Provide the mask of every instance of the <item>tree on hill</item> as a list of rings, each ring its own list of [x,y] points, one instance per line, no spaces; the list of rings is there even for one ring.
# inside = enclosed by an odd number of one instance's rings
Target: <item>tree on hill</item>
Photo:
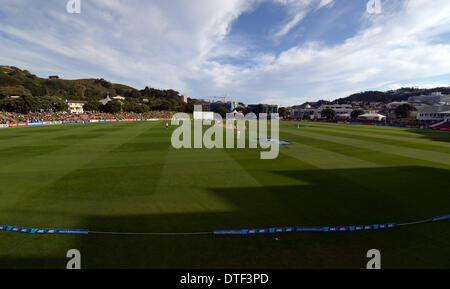
[[[30,91],[21,86],[7,86],[3,87],[0,87],[0,97],[19,96],[23,95],[27,95],[31,96],[32,95]]]
[[[290,115],[290,111],[286,108],[285,107],[281,107],[280,109],[279,107],[279,115],[283,118],[285,118],[289,116]]]
[[[226,114],[230,112],[226,107],[222,106],[217,106],[216,108],[215,106],[214,112],[220,114],[224,119],[226,116]]]
[[[44,96],[39,98],[41,103],[41,108],[46,111],[65,111],[69,108],[67,104],[64,100],[59,97],[49,96]]]
[[[42,104],[39,99],[39,98],[27,95],[23,96],[19,97],[21,98],[9,98],[5,99],[2,108],[3,109],[10,112],[25,113],[31,112],[35,112],[40,110],[42,106]]]
[[[123,110],[127,112],[132,112],[141,113],[149,111],[150,107],[146,105],[138,102],[135,100],[134,100],[126,102],[123,106]]]
[[[164,90],[151,88],[147,87],[141,91],[126,85],[112,83],[102,78],[94,79],[86,79],[70,80],[41,78],[31,74],[30,72],[15,67],[7,66],[0,66],[0,97],[19,96],[27,95],[36,97],[53,96],[68,99],[88,101],[93,98],[95,100],[89,103],[84,107],[89,111],[100,110],[99,104],[94,103],[100,99],[105,98],[108,94],[112,97],[119,95],[123,96],[128,99],[136,99],[140,104],[145,97],[148,101],[145,106],[135,107],[139,111],[144,110],[148,107],[154,110],[189,111],[192,107],[183,102],[178,91],[172,89]],[[43,104],[47,109],[50,103],[46,102]]]
[[[399,118],[408,118],[410,115],[412,111],[416,111],[416,108],[414,107],[409,104],[403,104],[399,106],[395,109],[395,113],[398,119]]]
[[[321,114],[322,118],[327,118],[325,119],[330,120],[335,119],[336,115],[336,111],[335,111],[332,109],[327,108],[327,109],[322,110]]]
[[[115,100],[109,102],[105,105],[101,105],[98,109],[102,112],[111,113],[117,113],[122,111],[122,105],[119,101]]]
[[[354,119],[358,119],[358,117],[364,114],[364,111],[362,110],[353,110],[351,114],[351,118]]]
[[[86,111],[91,111],[91,112],[95,111],[99,111],[100,109],[101,104],[98,99],[94,99],[90,98],[92,99],[88,99],[87,103],[83,106],[83,109]]]
[[[144,104],[136,104],[134,108],[134,112],[137,113],[141,113],[148,112],[150,110],[149,106],[148,106]]]
[[[95,83],[98,83],[104,87],[108,89],[109,89],[113,86],[112,85],[111,83],[107,81],[102,78],[101,79],[97,79],[96,78]]]
[[[138,90],[134,89],[129,90],[124,92],[124,97],[133,98],[141,98],[142,95],[141,94]]]

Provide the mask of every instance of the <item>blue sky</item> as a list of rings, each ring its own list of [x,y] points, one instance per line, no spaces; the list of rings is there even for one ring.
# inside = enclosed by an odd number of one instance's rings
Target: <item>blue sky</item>
[[[381,13],[368,13],[366,0],[153,0],[81,0],[81,14],[69,14],[66,10],[67,0],[2,0],[0,7],[0,64],[19,66],[43,77],[55,74],[65,78],[104,78],[114,82],[129,84],[139,89],[146,86],[175,89],[194,98],[205,98],[209,96],[228,95],[229,99],[251,103],[267,103],[285,105],[293,105],[313,100],[343,97],[355,92],[374,89],[385,90],[409,86],[433,87],[450,85],[450,0],[380,0]]]

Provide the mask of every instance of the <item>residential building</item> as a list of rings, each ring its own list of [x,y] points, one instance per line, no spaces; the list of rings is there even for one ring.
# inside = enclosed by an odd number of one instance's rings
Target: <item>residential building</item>
[[[126,98],[122,96],[116,96],[111,98],[114,100],[123,101],[126,99]]]
[[[86,103],[88,103],[85,101],[70,100],[66,101],[68,105],[68,109],[69,113],[74,114],[83,114],[84,112],[83,108]]]

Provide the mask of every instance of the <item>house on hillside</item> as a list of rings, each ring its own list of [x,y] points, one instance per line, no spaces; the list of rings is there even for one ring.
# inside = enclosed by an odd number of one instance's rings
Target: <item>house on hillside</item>
[[[66,101],[68,105],[68,109],[69,113],[74,114],[83,114],[84,112],[84,108],[83,110],[84,105],[88,102],[84,101],[73,100],[70,100]]]
[[[59,79],[59,76],[55,75],[53,76],[49,76],[49,79],[54,80],[55,79]]]
[[[113,100],[124,101],[126,98],[122,96],[118,96],[120,95],[113,97],[112,98]]]

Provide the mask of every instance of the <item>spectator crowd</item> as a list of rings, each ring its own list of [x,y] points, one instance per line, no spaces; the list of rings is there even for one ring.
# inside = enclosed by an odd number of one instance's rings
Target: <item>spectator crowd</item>
[[[70,121],[93,120],[100,120],[115,119],[119,120],[130,119],[151,119],[172,118],[175,112],[165,111],[152,111],[141,113],[128,112],[112,113],[89,112],[82,114],[71,114],[67,112],[33,112],[26,114],[12,112],[0,111],[0,124],[27,122],[33,123],[51,121]]]

